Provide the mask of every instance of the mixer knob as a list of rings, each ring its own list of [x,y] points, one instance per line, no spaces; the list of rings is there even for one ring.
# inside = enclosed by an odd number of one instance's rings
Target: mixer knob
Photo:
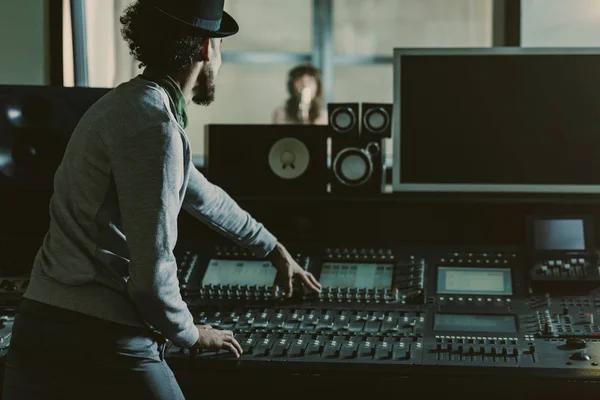
[[[575,353],[568,357],[572,360],[579,361],[588,361],[592,358],[590,356],[584,353]]]
[[[580,338],[567,338],[565,346],[569,349],[582,349],[586,348],[587,344],[586,341]]]

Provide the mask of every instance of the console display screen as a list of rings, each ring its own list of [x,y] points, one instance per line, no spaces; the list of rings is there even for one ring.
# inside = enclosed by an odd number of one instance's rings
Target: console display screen
[[[393,270],[394,265],[374,264],[338,263],[325,263],[322,268],[321,274],[319,280],[322,287],[337,288],[377,289],[392,289]]]
[[[476,268],[446,267],[438,266],[437,283],[437,294],[457,294],[490,295],[513,295],[512,289],[511,270],[508,268]]]
[[[246,285],[251,286],[255,285],[268,287],[274,285],[277,271],[270,262],[256,261],[222,260],[211,260],[202,281],[203,286],[211,284],[214,285]]]
[[[481,332],[494,332],[513,333],[517,332],[516,319],[514,315],[481,315],[459,314],[435,314],[434,321],[434,330],[439,331]]]
[[[536,220],[534,224],[535,246],[536,250],[577,250],[581,251],[585,250],[585,244],[584,221],[579,219],[556,219],[554,220]]]

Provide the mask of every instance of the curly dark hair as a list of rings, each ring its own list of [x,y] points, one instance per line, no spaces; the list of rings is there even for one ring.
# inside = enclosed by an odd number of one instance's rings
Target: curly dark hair
[[[122,26],[121,32],[130,49],[130,53],[140,62],[139,67],[150,66],[171,73],[182,72],[196,60],[202,48],[203,39],[194,34],[190,28],[183,27],[157,11],[149,0],[138,0],[128,7],[120,18]]]
[[[295,81],[299,78],[305,75],[311,76],[316,80],[317,86],[317,92],[315,98],[311,103],[309,114],[310,121],[314,123],[319,117],[321,113],[323,104],[323,91],[321,75],[320,71],[310,65],[300,65],[291,70],[288,75],[287,89],[290,96],[286,103],[286,115],[292,120],[297,122],[300,121],[298,115],[298,107],[300,103],[300,99],[294,86]]]

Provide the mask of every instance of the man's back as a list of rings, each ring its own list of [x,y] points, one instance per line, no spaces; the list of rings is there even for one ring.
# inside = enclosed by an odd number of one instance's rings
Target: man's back
[[[112,170],[118,166],[113,155],[118,152],[132,151],[131,138],[140,133],[157,135],[166,134],[179,134],[184,151],[179,156],[182,169],[189,164],[189,146],[182,132],[176,128],[168,107],[168,99],[163,90],[152,82],[137,77],[113,90],[93,105],[83,117],[72,135],[63,160],[55,176],[55,191],[50,204],[51,226],[42,246],[35,260],[31,285],[24,297],[124,324],[142,324],[141,320],[125,295],[128,275],[129,252],[122,224],[118,196]],[[69,300],[78,287],[83,289],[85,285],[92,285],[91,292],[89,287],[85,288],[89,302],[81,301],[73,302]],[[122,168],[139,168],[140,174],[148,174],[143,165],[126,165]],[[156,145],[160,147],[161,141],[156,139]],[[93,297],[99,297],[96,302]]]

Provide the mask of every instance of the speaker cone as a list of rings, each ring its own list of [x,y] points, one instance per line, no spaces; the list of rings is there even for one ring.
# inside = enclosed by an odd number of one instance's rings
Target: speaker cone
[[[365,150],[356,148],[349,148],[339,152],[334,161],[334,175],[339,182],[347,186],[352,187],[360,186],[369,181],[374,171],[373,163],[370,155]]]
[[[357,118],[355,112],[350,108],[342,107],[334,110],[330,117],[330,124],[337,132],[344,133],[348,132],[352,130],[356,123]]]
[[[389,127],[390,121],[390,116],[384,108],[378,107],[370,109],[365,113],[364,117],[364,125],[370,132],[375,133],[380,133],[385,131]]]
[[[283,138],[276,142],[272,147],[269,153],[269,165],[273,173],[279,177],[286,180],[296,179],[303,175],[308,169],[310,161],[310,153],[306,145],[298,139],[292,138]]]

